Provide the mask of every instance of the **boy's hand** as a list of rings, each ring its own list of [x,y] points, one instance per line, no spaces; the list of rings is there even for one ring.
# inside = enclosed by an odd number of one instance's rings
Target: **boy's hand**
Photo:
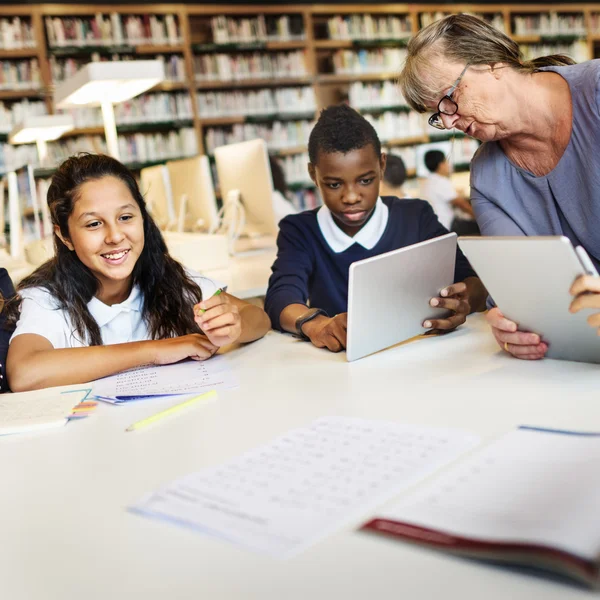
[[[346,348],[347,332],[347,313],[341,313],[331,318],[321,315],[307,322],[302,326],[302,330],[316,347],[323,348],[325,347],[333,352],[338,352]]]
[[[226,293],[213,296],[195,305],[194,309],[195,321],[209,340],[216,346],[221,346],[235,342],[241,336],[241,317],[237,306],[233,304]]]
[[[424,321],[423,326],[428,329],[441,330],[450,330],[454,329],[465,322],[467,316],[471,311],[467,285],[463,282],[458,282],[441,290],[440,297],[430,299],[430,305],[434,307],[450,310],[455,313],[444,319],[431,319]]]

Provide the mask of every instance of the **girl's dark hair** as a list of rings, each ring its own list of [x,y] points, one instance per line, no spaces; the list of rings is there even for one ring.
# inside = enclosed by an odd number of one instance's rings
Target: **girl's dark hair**
[[[182,265],[170,256],[160,231],[147,211],[145,202],[132,173],[119,161],[110,156],[82,153],[65,160],[53,176],[47,197],[52,223],[59,228],[62,236],[69,240],[68,219],[79,196],[83,183],[112,176],[125,183],[141,211],[144,233],[144,247],[132,272],[133,284],[138,284],[143,296],[142,317],[147,324],[151,339],[160,339],[201,332],[193,317],[193,305],[203,299],[200,288],[186,273]],[[99,282],[90,270],[80,261],[75,252],[68,249],[54,232],[55,256],[18,284],[17,291],[38,286],[46,289],[58,302],[59,307],[67,312],[75,331],[81,340],[91,345],[103,345],[98,325],[86,306],[98,290]],[[20,301],[19,297],[7,307],[11,321],[18,320]]]

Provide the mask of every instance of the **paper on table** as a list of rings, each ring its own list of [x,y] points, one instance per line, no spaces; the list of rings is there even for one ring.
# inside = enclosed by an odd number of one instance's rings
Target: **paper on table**
[[[18,393],[8,393],[0,395],[0,435],[5,435],[52,428],[62,426],[66,423],[74,407],[79,403],[86,399],[92,389],[79,386],[65,386]]]
[[[104,378],[93,382],[93,395],[109,398],[124,397],[162,396],[178,394],[194,394],[212,389],[224,389],[238,386],[237,379],[228,366],[226,358],[218,356],[206,361],[187,361],[170,365],[151,367],[142,367],[125,371],[116,375]]]
[[[208,468],[180,479],[149,495],[130,510],[176,522],[270,555],[281,557],[290,556],[351,521],[365,515],[377,505],[477,444],[478,437],[461,431],[410,426],[393,423],[338,417],[321,418],[305,428],[294,430],[265,445],[217,467]]]
[[[496,542],[537,544],[557,548],[588,559],[600,557],[600,527],[598,523],[598,507],[600,503],[600,436],[570,434],[566,432],[522,428],[507,434],[404,499],[378,514],[376,518],[415,525],[467,538]]]

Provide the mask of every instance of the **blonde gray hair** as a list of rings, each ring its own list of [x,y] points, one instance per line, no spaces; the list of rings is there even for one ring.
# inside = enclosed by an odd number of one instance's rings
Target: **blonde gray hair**
[[[442,61],[474,65],[490,65],[502,62],[514,70],[525,73],[531,73],[544,66],[575,64],[573,60],[563,55],[554,55],[523,62],[521,52],[516,42],[478,17],[465,14],[455,14],[446,17],[422,29],[411,39],[407,47],[407,58],[399,79],[401,90],[408,104],[419,113],[428,111],[426,104],[437,101],[441,95],[440,82],[448,78],[443,70]],[[448,86],[453,82],[445,81]]]

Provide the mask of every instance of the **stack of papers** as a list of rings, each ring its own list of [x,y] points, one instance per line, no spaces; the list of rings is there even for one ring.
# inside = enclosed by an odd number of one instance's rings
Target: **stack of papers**
[[[409,426],[392,423],[340,417],[329,417],[317,420],[309,426],[292,431],[267,444],[219,466],[208,468],[180,479],[149,495],[131,509],[136,512],[186,526],[272,556],[289,557],[328,534],[367,514],[377,505],[474,447],[480,441],[477,436],[457,430]]]
[[[71,419],[77,419],[85,417],[96,407],[96,403],[86,400],[92,388],[81,388],[77,386],[69,386],[67,387],[58,387],[19,393],[9,393],[0,395],[0,435],[6,435],[47,429],[64,426]]]
[[[119,404],[130,401],[162,396],[181,396],[184,400],[186,395],[192,397],[207,391],[237,387],[238,383],[237,379],[230,370],[226,358],[217,356],[207,361],[186,361],[176,364],[153,367],[141,367],[124,371],[116,375],[97,380],[93,384],[93,395],[99,400],[113,404]]]

